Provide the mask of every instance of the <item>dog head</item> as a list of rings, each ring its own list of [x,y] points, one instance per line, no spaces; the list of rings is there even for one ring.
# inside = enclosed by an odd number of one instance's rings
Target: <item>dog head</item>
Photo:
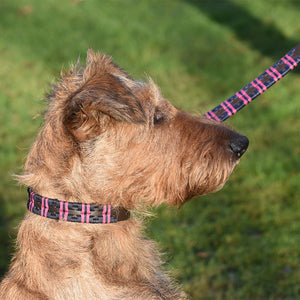
[[[78,65],[64,75],[59,83],[54,87],[48,99],[49,105],[45,117],[45,123],[33,146],[26,162],[25,174],[19,177],[23,183],[30,186],[38,193],[68,201],[120,205],[130,208],[136,207],[142,203],[153,204],[167,203],[181,205],[195,195],[201,195],[215,191],[221,188],[229,177],[248,145],[248,139],[223,125],[202,117],[197,117],[176,108],[162,96],[157,86],[150,80],[146,82],[135,81],[122,69],[115,64],[110,57],[89,51],[85,68]]]

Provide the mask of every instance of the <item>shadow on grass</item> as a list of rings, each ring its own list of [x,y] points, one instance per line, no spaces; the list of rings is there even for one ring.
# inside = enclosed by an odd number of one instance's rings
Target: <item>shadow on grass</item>
[[[189,0],[185,1],[194,5],[211,19],[220,24],[230,28],[240,40],[245,42],[254,49],[258,51],[262,54],[271,58],[274,62],[274,63],[300,42],[286,37],[276,26],[272,20],[267,19],[262,20],[252,15],[244,8],[227,0],[218,1],[217,6],[215,1]],[[296,68],[295,72],[299,74],[300,70]]]

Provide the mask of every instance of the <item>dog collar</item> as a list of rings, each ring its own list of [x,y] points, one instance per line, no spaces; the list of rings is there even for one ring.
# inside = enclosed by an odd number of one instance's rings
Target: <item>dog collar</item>
[[[110,206],[112,205],[102,205],[81,203],[77,203],[62,201],[57,200],[59,199],[51,199],[34,193],[32,189],[28,187],[28,193],[29,197],[27,205],[28,210],[33,213],[40,215],[47,218],[66,221],[82,223],[100,223],[104,224],[113,223],[126,220],[130,218],[130,211],[121,206],[115,207]]]

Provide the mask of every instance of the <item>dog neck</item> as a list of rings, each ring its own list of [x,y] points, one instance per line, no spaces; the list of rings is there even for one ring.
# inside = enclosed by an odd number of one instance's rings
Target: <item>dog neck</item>
[[[27,205],[28,210],[38,215],[48,218],[65,221],[83,223],[99,223],[104,224],[115,223],[126,220],[130,218],[130,211],[121,206],[115,207],[110,206],[112,205],[102,205],[82,203],[77,203],[62,201],[55,199],[44,197],[33,192],[32,188],[28,188],[28,193],[29,197]]]

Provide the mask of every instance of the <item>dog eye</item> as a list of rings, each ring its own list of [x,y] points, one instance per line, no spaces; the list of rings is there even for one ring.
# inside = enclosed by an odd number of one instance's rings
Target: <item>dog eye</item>
[[[164,122],[164,116],[160,111],[156,111],[154,115],[153,123],[156,125],[162,122],[163,120]]]

